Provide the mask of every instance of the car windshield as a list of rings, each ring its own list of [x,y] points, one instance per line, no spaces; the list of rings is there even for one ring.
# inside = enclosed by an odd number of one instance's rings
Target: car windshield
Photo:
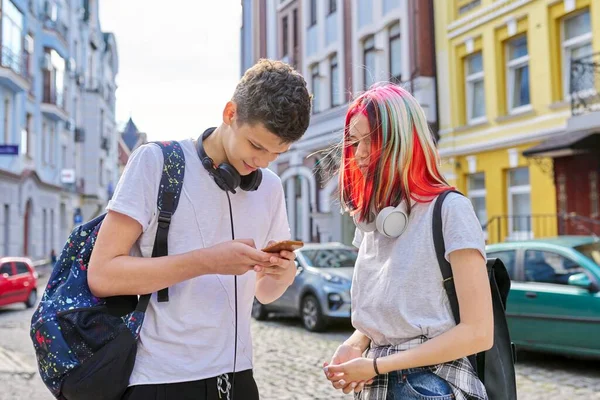
[[[580,252],[600,266],[600,241],[588,244],[575,247],[574,249]]]
[[[354,267],[357,258],[358,250],[348,249],[326,249],[318,249],[302,250],[301,252],[306,260],[308,265],[317,268],[331,268]]]

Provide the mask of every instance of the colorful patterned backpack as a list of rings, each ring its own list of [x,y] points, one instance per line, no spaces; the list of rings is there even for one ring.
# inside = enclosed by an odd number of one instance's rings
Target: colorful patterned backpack
[[[151,294],[136,296],[118,296],[106,298],[96,298],[90,291],[87,279],[87,269],[94,244],[106,213],[77,228],[72,232],[55,264],[42,298],[32,318],[30,332],[37,358],[39,371],[43,381],[57,399],[68,400],[116,400],[121,398],[127,388],[135,359],[139,335]],[[167,239],[171,218],[177,207],[184,178],[185,159],[180,144],[174,141],[153,143],[161,147],[164,157],[164,164],[157,202],[159,217],[152,257],[166,256],[168,252]],[[159,301],[168,301],[168,289],[159,290]]]

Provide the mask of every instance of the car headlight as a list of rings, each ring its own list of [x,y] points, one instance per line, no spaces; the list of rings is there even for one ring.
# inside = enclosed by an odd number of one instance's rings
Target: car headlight
[[[323,278],[327,281],[331,283],[338,284],[342,284],[346,283],[346,280],[336,275],[332,275],[328,273],[322,273]]]

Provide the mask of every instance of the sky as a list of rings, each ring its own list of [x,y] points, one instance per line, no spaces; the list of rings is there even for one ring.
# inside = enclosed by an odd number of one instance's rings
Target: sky
[[[119,71],[117,78],[116,120],[120,128],[131,116],[140,131],[147,133],[149,140],[164,140],[197,137],[208,127],[218,125],[221,121],[223,107],[230,98],[240,77],[240,46],[241,0],[170,0],[166,2],[154,0],[102,0],[99,7],[101,28],[105,32],[111,32],[115,34],[119,59]]]

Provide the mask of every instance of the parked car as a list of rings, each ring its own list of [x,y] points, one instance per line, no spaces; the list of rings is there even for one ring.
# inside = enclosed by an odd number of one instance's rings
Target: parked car
[[[588,356],[600,358],[600,271],[600,241],[597,237],[583,236],[560,236],[555,238],[510,242],[488,245],[486,249],[488,257],[501,259],[507,267],[512,282],[506,310],[511,338],[519,348],[577,356]]]
[[[350,304],[350,290],[353,272],[358,252],[356,248],[337,243],[329,243],[325,244],[308,244],[296,251],[297,274],[294,282],[279,299],[265,306],[255,299],[251,315],[258,320],[265,320],[270,312],[275,312],[289,314],[300,317],[305,328],[310,331],[323,331],[329,321],[336,319],[349,319],[351,315]]]
[[[17,257],[4,257],[0,259],[0,306],[16,303],[24,303],[28,309],[35,306],[37,299],[37,283],[38,275],[33,267],[30,259]]]

